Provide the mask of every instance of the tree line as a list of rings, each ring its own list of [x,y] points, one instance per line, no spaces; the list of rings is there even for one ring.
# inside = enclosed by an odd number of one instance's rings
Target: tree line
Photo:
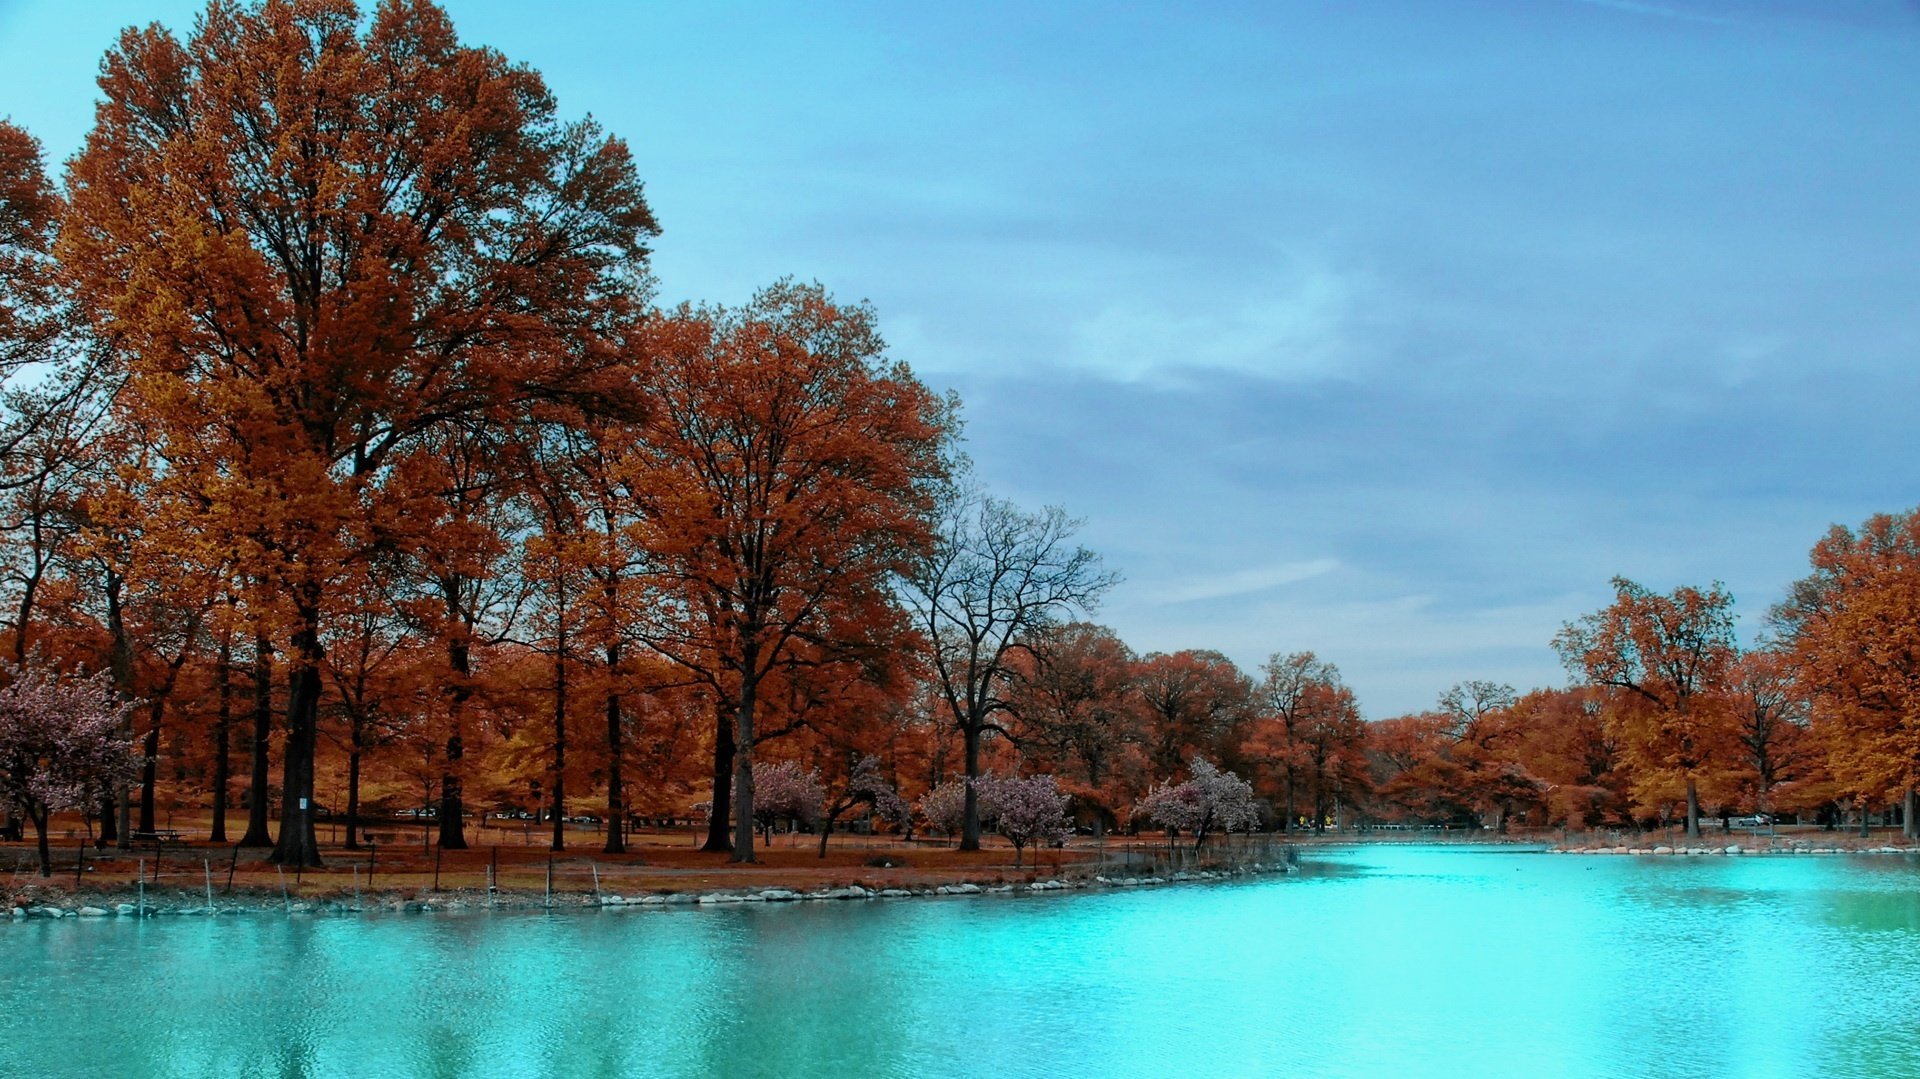
[[[8,670],[0,697],[0,788],[14,833],[56,808],[83,810],[103,843],[154,830],[172,806],[211,809],[214,841],[269,847],[283,864],[317,865],[316,819],[361,819],[431,809],[441,847],[463,848],[474,814],[534,814],[563,847],[568,817],[590,811],[617,853],[635,822],[705,813],[708,848],[753,860],[755,827],[802,804],[827,827],[848,812],[936,826],[976,849],[990,824],[1023,848],[1074,821],[1095,832],[1150,822],[1188,832],[1381,821],[1592,826],[1738,807],[1829,812],[1913,798],[1911,515],[1834,532],[1774,619],[1774,644],[1742,654],[1721,588],[1659,595],[1620,580],[1616,602],[1555,639],[1577,685],[1525,694],[1481,681],[1454,686],[1431,712],[1367,723],[1335,667],[1309,652],[1277,654],[1252,675],[1209,650],[1139,655],[1087,616],[1116,581],[1061,509],[1026,510],[979,488],[960,450],[960,409],[887,354],[873,311],[808,282],[778,281],[740,305],[655,303],[649,247],[661,233],[627,144],[587,120],[566,120],[536,71],[463,42],[432,3],[388,0],[369,14],[342,0],[213,3],[184,38],[160,26],[128,29],[102,62],[96,122],[56,184],[30,134],[0,121],[0,501]]]

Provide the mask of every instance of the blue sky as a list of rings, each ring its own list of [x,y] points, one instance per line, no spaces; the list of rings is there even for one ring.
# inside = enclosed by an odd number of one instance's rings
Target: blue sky
[[[967,402],[969,448],[992,488],[1027,504],[1059,503],[1087,520],[1083,537],[1128,578],[1098,614],[1139,650],[1216,647],[1250,669],[1270,652],[1311,649],[1339,665],[1373,718],[1425,707],[1452,681],[1489,677],[1525,688],[1565,681],[1547,643],[1561,623],[1604,604],[1615,573],[1658,587],[1726,580],[1751,635],[1826,526],[1920,503],[1913,416],[1920,378],[1920,7],[1896,0],[1352,0],[1200,5],[534,4],[452,1],[461,34],[540,69],[570,116],[590,112],[631,143],[663,229],[654,263],[663,297],[734,301],[788,273],[874,303],[895,353]],[[98,58],[120,25],[157,20],[185,32],[198,5],[0,1],[0,108],[64,158],[85,133]]]

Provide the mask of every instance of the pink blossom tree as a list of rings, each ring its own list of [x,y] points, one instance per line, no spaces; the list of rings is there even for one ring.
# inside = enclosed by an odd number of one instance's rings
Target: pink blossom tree
[[[1032,841],[1063,843],[1072,835],[1072,826],[1066,815],[1069,795],[1059,790],[1052,775],[1014,776],[1003,777],[989,773],[976,781],[982,817],[990,821],[1016,848],[1016,867],[1022,864],[1025,847]]]
[[[825,796],[816,772],[802,769],[797,761],[754,762],[753,771],[754,796],[752,814],[763,835],[763,845],[770,845],[773,826],[784,820],[809,823],[817,819]]]
[[[933,787],[917,801],[915,808],[931,830],[950,836],[960,833],[964,825],[967,796],[967,780],[954,779]]]
[[[825,856],[830,835],[839,817],[858,806],[866,806],[871,813],[904,829],[911,821],[911,810],[883,773],[880,759],[868,754],[860,759],[849,774],[846,784],[827,805],[822,819],[819,853],[820,859]]]
[[[1194,835],[1196,850],[1212,833],[1252,829],[1258,823],[1259,815],[1251,785],[1231,772],[1221,770],[1203,758],[1194,757],[1190,766],[1190,777],[1179,785],[1163,783],[1143,798],[1140,809],[1149,818],[1171,833],[1186,831]]]
[[[100,804],[135,781],[139,763],[132,742],[120,733],[133,704],[119,699],[106,672],[87,678],[61,679],[55,671],[31,663],[23,666],[0,665],[0,677],[9,683],[0,690],[0,804],[30,820],[35,828],[42,877],[52,875],[47,826],[52,812]]]

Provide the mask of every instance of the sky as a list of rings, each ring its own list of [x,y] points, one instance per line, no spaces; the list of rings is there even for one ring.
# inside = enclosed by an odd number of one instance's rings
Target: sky
[[[448,0],[461,35],[541,71],[568,117],[591,114],[630,144],[662,228],[653,262],[661,298],[736,302],[788,274],[873,304],[894,356],[965,401],[967,450],[995,494],[1084,518],[1080,538],[1125,577],[1094,614],[1141,652],[1217,648],[1251,672],[1271,653],[1311,650],[1338,666],[1372,719],[1427,708],[1453,682],[1488,678],[1524,689],[1567,681],[1549,643],[1562,624],[1607,604],[1616,574],[1658,589],[1725,581],[1750,642],[1827,527],[1920,504],[1913,412],[1920,388],[1920,5],[1898,0],[1276,0],[1242,4],[525,3]],[[37,134],[56,161],[77,149],[90,122],[98,60],[123,25],[156,21],[186,33],[199,4],[0,0],[0,112]]]

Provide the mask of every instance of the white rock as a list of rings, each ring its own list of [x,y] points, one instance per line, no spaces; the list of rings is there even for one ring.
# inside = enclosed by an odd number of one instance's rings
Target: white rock
[[[108,915],[108,911],[102,908],[93,906],[83,906],[76,912],[79,917],[103,917]]]

